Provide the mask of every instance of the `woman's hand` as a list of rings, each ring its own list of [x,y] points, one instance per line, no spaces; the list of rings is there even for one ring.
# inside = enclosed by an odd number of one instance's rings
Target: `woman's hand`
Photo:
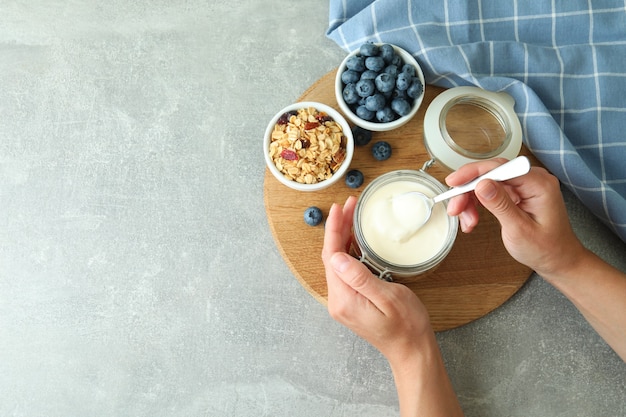
[[[432,334],[428,313],[418,297],[406,286],[380,280],[361,262],[347,254],[347,245],[350,243],[352,220],[356,199],[351,196],[342,207],[336,204],[332,206],[325,225],[325,236],[322,257],[325,267],[328,289],[328,309],[332,317],[352,330],[375,347],[391,362],[401,361],[417,349],[423,341],[424,335]]]
[[[626,360],[626,274],[613,267],[585,248],[577,238],[572,230],[561,194],[558,180],[544,169],[534,167],[527,175],[501,183],[488,180],[481,181],[475,189],[475,199],[467,195],[457,197],[448,204],[448,214],[460,216],[463,231],[471,231],[478,222],[478,213],[476,209],[476,200],[494,215],[501,224],[503,241],[506,248],[515,259],[532,268],[572,301],[598,333],[615,351],[622,359]],[[473,163],[462,167],[446,179],[448,185],[457,186],[469,181],[504,162],[504,160]]]
[[[403,285],[383,281],[370,272],[366,266],[347,253],[352,233],[351,228],[356,199],[351,196],[342,207],[336,204],[332,206],[326,222],[322,257],[325,267],[328,289],[328,309],[331,316],[377,348],[389,361],[397,389],[402,417],[428,416],[433,417],[447,417],[462,416],[462,412],[445,369],[426,308],[411,289]]]
[[[491,180],[483,180],[477,186],[473,194],[469,193],[452,199],[448,206],[448,214],[459,216],[461,227],[464,232],[471,232],[478,222],[478,212],[475,204],[480,203],[498,219],[502,228],[502,237],[505,247],[516,260],[530,267],[539,273],[549,275],[555,272],[564,272],[575,265],[584,249],[572,230],[560,191],[558,179],[542,168],[533,167],[528,174],[502,183]],[[446,182],[451,186],[462,185],[507,161],[503,159],[467,164],[447,177]]]

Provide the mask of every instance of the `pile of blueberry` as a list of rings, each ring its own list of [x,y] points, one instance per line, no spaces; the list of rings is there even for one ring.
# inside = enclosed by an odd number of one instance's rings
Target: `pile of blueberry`
[[[416,98],[420,97],[423,91],[423,86],[414,66],[404,62],[391,45],[387,44],[379,45],[371,43],[365,43],[360,47],[359,52],[346,61],[346,68],[341,75],[343,86],[342,96],[345,102],[358,117],[368,121],[385,123],[393,121],[409,113]]]

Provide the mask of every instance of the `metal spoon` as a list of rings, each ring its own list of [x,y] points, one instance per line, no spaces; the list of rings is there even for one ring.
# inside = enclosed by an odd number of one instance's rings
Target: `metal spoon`
[[[491,179],[497,181],[504,181],[524,175],[530,171],[530,163],[527,157],[523,156],[519,156],[463,185],[455,187],[432,198],[429,197],[422,193],[417,191],[413,191],[402,194],[418,197],[425,206],[418,209],[423,216],[424,220],[414,231],[415,232],[425,224],[431,216],[434,204],[468,192],[473,191],[479,182],[484,179]]]

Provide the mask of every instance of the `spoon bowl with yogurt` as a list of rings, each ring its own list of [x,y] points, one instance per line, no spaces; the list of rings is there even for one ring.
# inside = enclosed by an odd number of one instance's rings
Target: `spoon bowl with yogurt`
[[[496,181],[503,181],[511,179],[527,174],[530,169],[530,162],[526,156],[519,156],[492,170],[461,186],[454,187],[432,198],[418,191],[411,191],[395,196],[392,203],[394,211],[405,212],[411,210],[413,213],[411,224],[408,224],[405,233],[411,235],[421,228],[431,217],[433,206],[438,203],[454,197],[474,190],[479,182],[485,179],[490,179]]]

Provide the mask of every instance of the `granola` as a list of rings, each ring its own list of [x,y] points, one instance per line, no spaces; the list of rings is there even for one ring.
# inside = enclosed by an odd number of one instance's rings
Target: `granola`
[[[346,138],[340,125],[324,112],[320,112],[312,107],[286,113],[280,117],[272,132],[269,153],[270,157],[278,169],[287,179],[304,184],[314,184],[330,178],[340,167],[346,156]]]

